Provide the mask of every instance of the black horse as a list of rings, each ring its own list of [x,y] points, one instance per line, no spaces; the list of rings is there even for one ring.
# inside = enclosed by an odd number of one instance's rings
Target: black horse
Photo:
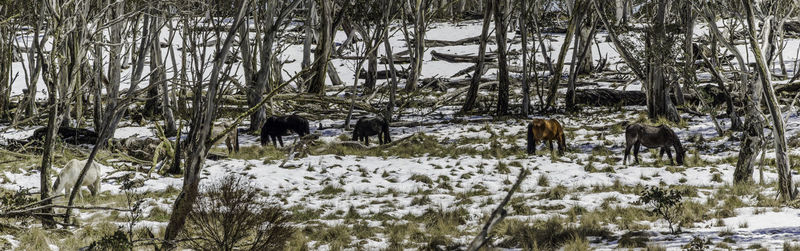
[[[357,122],[353,131],[352,141],[363,141],[365,145],[369,145],[369,137],[371,136],[378,135],[379,140],[380,144],[385,144],[391,142],[390,134],[389,129],[389,123],[385,119],[376,117],[361,117]]]
[[[633,152],[636,164],[639,164],[638,153],[641,144],[649,148],[660,148],[660,158],[666,152],[670,160],[670,165],[674,164],[670,147],[674,147],[676,152],[677,162],[680,166],[684,164],[685,151],[681,144],[679,139],[675,132],[667,126],[663,125],[659,126],[652,126],[640,124],[630,124],[626,128],[626,146],[624,154],[623,164],[627,164],[628,155],[631,148],[633,147]]]
[[[269,116],[262,127],[260,141],[262,146],[266,145],[271,138],[273,145],[277,147],[276,141],[279,142],[282,148],[284,145],[282,140],[282,136],[288,136],[292,131],[301,137],[311,133],[308,120],[298,115],[287,115],[285,116]]]

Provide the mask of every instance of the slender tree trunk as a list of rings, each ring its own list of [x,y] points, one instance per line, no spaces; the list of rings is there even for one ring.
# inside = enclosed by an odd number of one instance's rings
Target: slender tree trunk
[[[585,14],[583,10],[577,10],[573,14],[577,20],[575,29],[576,35],[573,46],[573,54],[569,71],[570,73],[568,83],[568,88],[565,99],[566,109],[573,112],[576,109],[575,104],[575,91],[576,87],[575,83],[579,74],[579,68],[581,68],[586,55],[585,52],[591,50],[588,45],[590,45],[591,41],[589,37],[592,30],[588,31],[586,35],[582,35],[584,28],[584,22]],[[588,46],[584,46],[585,43]]]
[[[563,43],[559,52],[559,57],[557,63],[551,72],[550,87],[546,100],[545,109],[551,108],[555,106],[556,97],[558,88],[561,78],[564,64],[565,64],[566,53],[569,49],[569,45],[572,40],[575,32],[578,20],[579,22],[577,15],[571,15],[565,39]],[[576,8],[585,8],[586,2],[578,0],[581,3],[575,3],[573,7]],[[578,10],[574,9],[569,13],[574,13],[578,12]]]
[[[313,77],[307,92],[321,96],[325,95],[325,86],[327,75],[330,53],[331,55],[333,33],[332,35],[332,21],[333,4],[331,0],[319,0],[321,23],[319,29],[320,38],[317,44],[315,55],[315,63],[313,67],[313,71],[315,74]]]
[[[663,117],[671,121],[678,122],[680,118],[675,107],[672,102],[669,94],[670,86],[667,82],[667,78],[666,67],[670,48],[667,42],[666,22],[667,10],[670,0],[660,0],[657,4],[657,8],[652,35],[646,37],[646,43],[648,55],[649,66],[647,95],[648,113],[650,119],[654,120]]]
[[[782,200],[787,201],[795,199],[795,191],[792,185],[792,177],[789,160],[787,153],[787,147],[785,135],[785,127],[778,101],[771,83],[770,71],[767,64],[762,50],[759,46],[756,37],[756,25],[751,1],[747,0],[742,0],[745,7],[749,34],[748,37],[755,57],[757,69],[765,96],[766,103],[773,121],[773,132],[776,156],[776,163],[778,175],[778,190]],[[765,21],[762,32],[769,32],[770,23],[772,16]],[[765,36],[765,40],[775,40],[768,38],[771,36]]]
[[[174,241],[183,229],[187,218],[198,195],[198,190],[200,179],[200,172],[204,164],[211,142],[209,142],[212,124],[215,119],[217,94],[220,84],[220,72],[229,53],[236,31],[241,24],[249,4],[249,0],[243,0],[242,6],[231,28],[228,32],[225,40],[219,52],[214,59],[206,96],[195,95],[194,114],[192,121],[192,128],[188,137],[188,155],[185,168],[183,186],[181,192],[177,197],[173,206],[169,221],[165,231],[165,249],[171,249],[175,247]],[[197,92],[202,89],[202,84],[197,84],[195,88]]]
[[[311,48],[314,37],[314,31],[313,27],[315,22],[315,12],[316,8],[315,4],[315,0],[306,0],[306,14],[305,19],[303,24],[305,36],[304,40],[303,49],[303,58],[301,64],[302,69],[308,69],[311,65]],[[304,80],[303,82],[307,82],[311,80],[308,74],[307,76],[303,76]],[[304,89],[301,85],[298,89]]]
[[[394,62],[393,53],[391,45],[389,38],[390,29],[389,28],[392,22],[391,18],[392,14],[390,14],[391,10],[392,10],[393,0],[386,0],[386,9],[384,12],[384,26],[383,24],[384,30],[383,34],[385,54],[388,62],[390,77],[390,90],[389,99],[386,110],[385,118],[387,122],[391,122],[393,117],[394,108],[396,100],[396,94],[398,81],[397,74]]]
[[[95,43],[94,48],[94,63],[93,61],[94,69],[94,79],[92,91],[93,99],[93,123],[95,131],[102,127],[102,116],[103,112],[102,95],[102,90],[105,84],[104,84],[103,61],[103,47],[102,43]],[[98,34],[95,39],[99,42],[103,42],[104,40],[102,34]]]
[[[484,7],[484,14],[482,30],[478,54],[478,59],[476,65],[475,72],[472,77],[466,99],[461,109],[461,113],[466,113],[472,111],[476,103],[480,79],[482,78],[486,51],[491,21],[493,15],[492,0],[486,0]]]
[[[508,23],[506,15],[509,5],[507,0],[497,0],[494,6],[495,16],[495,33],[497,42],[498,68],[498,79],[499,83],[498,92],[497,115],[500,116],[508,114],[509,102],[509,90],[510,82],[508,68],[507,53],[507,33]]]
[[[528,36],[529,32],[527,28],[528,14],[527,16],[528,10],[527,4],[528,0],[520,0],[521,5],[520,16],[520,25],[522,44],[523,69],[522,82],[523,99],[522,104],[522,114],[526,117],[530,115],[529,111],[530,103],[530,91],[528,77]]]
[[[426,19],[426,9],[425,11],[426,4],[422,4],[424,0],[417,0],[413,10],[415,13],[414,37],[413,60],[408,79],[406,83],[405,90],[410,91],[416,90],[423,66],[425,47]]]

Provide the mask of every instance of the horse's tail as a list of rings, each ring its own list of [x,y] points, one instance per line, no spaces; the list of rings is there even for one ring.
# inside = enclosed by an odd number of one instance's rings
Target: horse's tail
[[[53,185],[52,191],[56,194],[60,193],[58,192],[63,188],[60,188],[61,183],[60,178],[60,174],[56,179]]]
[[[267,118],[266,122],[265,120],[261,128],[260,137],[260,142],[262,146],[265,146],[269,140],[269,134],[267,130],[266,129],[270,122],[270,118]]]
[[[384,118],[383,120],[382,127],[382,133],[384,136],[384,142],[389,143],[387,142],[391,142],[390,131],[389,123],[387,119]]]
[[[533,128],[533,124],[531,123],[529,123],[527,129],[527,152],[532,154],[534,146],[533,140],[534,142]]]
[[[358,141],[358,135],[359,127],[359,123],[357,122],[354,127],[353,130],[352,137],[352,141]]]

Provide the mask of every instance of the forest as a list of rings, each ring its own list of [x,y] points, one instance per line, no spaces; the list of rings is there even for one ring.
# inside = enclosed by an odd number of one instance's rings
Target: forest
[[[800,163],[800,0],[107,0],[0,0],[0,250],[657,250],[800,250],[800,200],[796,178]]]

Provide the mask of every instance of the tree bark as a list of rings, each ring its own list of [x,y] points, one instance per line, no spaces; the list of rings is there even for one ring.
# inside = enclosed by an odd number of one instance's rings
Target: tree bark
[[[648,99],[648,117],[652,120],[656,120],[662,117],[671,121],[676,122],[680,121],[680,117],[676,109],[669,96],[670,85],[667,81],[666,65],[668,64],[670,48],[670,44],[667,43],[667,36],[666,23],[667,9],[670,3],[670,0],[660,0],[657,4],[657,10],[654,19],[653,35],[646,36],[646,42],[649,65],[648,81],[646,83],[649,85],[646,91]]]
[[[220,72],[229,53],[237,30],[242,23],[249,4],[249,0],[243,0],[236,19],[228,32],[224,43],[221,47],[214,59],[206,96],[195,95],[195,101],[203,101],[194,103],[194,112],[191,129],[188,138],[188,155],[185,168],[183,187],[176,199],[172,209],[172,213],[165,231],[165,249],[173,249],[175,245],[174,241],[182,230],[188,216],[197,197],[200,178],[200,172],[204,164],[210,145],[214,142],[209,142],[212,124],[215,119],[217,94],[220,84]],[[196,92],[201,90],[202,84],[195,84]]]
[[[507,35],[508,23],[506,14],[509,7],[507,0],[497,0],[494,5],[495,16],[495,33],[497,42],[498,68],[498,82],[499,80],[498,90],[497,115],[502,116],[508,114],[509,104],[509,90],[510,82],[509,77],[507,55]]]
[[[556,97],[558,88],[561,79],[564,63],[565,65],[566,53],[569,49],[569,45],[573,39],[578,21],[578,17],[575,15],[571,15],[569,21],[568,29],[565,38],[564,42],[560,48],[558,61],[551,72],[550,85],[545,105],[545,110],[546,110],[555,106]],[[585,8],[586,3],[585,1],[577,0],[580,2],[574,4],[570,13],[574,13],[578,12],[577,8]]]
[[[526,117],[529,116],[530,100],[530,94],[528,78],[528,35],[529,33],[527,28],[528,16],[528,9],[527,4],[528,0],[520,0],[521,5],[520,16],[520,25],[522,44],[523,69],[522,78],[522,89],[523,93],[522,110],[522,115]]]
[[[315,74],[312,78],[308,91],[308,93],[316,94],[320,96],[325,95],[325,86],[327,75],[329,59],[331,53],[332,43],[332,21],[333,4],[331,0],[318,0],[318,4],[320,8],[319,14],[321,18],[321,23],[319,29],[320,39],[319,39],[315,53],[315,63],[313,67],[313,71]]]
[[[425,47],[425,34],[427,29],[426,10],[427,4],[423,4],[423,0],[416,0],[412,9],[414,12],[414,35],[413,60],[409,76],[406,83],[405,90],[408,91],[412,91],[416,90],[423,66]]]
[[[493,13],[492,0],[486,0],[484,8],[484,16],[479,48],[478,55],[478,62],[476,63],[475,72],[472,77],[466,99],[460,112],[465,113],[472,111],[475,105],[477,99],[478,89],[483,72],[484,64],[489,33],[489,28]]]
[[[778,190],[782,200],[787,201],[795,199],[795,191],[792,185],[792,178],[789,160],[787,153],[787,148],[785,134],[785,127],[778,101],[771,83],[770,71],[767,64],[762,50],[759,46],[756,37],[756,24],[753,12],[752,4],[750,0],[741,0],[745,7],[745,9],[749,33],[748,37],[755,57],[757,69],[765,96],[766,103],[773,121],[773,132],[776,156],[776,164],[778,175]],[[765,21],[762,32],[769,32],[772,16]],[[766,40],[771,36],[763,36]]]

